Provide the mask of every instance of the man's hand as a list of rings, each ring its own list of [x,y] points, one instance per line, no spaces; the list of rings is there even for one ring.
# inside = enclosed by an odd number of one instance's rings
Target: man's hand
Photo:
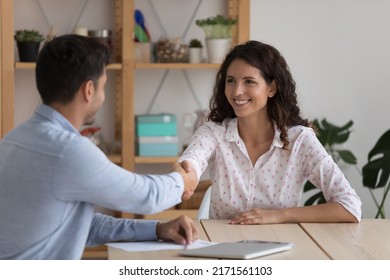
[[[184,184],[185,186],[182,197],[182,200],[187,200],[191,197],[197,186],[198,182],[197,174],[188,161],[184,161],[180,163],[174,163],[173,168],[173,170],[179,173],[180,173],[183,178]]]
[[[183,215],[175,219],[165,223],[158,223],[156,227],[156,233],[158,238],[167,241],[173,241],[176,243],[184,245],[190,244],[197,239],[198,239],[199,235],[198,230],[193,220],[188,217]]]

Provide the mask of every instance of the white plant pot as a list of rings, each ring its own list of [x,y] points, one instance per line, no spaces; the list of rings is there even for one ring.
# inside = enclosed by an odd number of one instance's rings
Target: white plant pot
[[[222,63],[225,58],[226,55],[229,51],[231,47],[232,39],[230,38],[225,38],[221,39],[206,39],[206,44],[208,56],[209,63],[215,63],[219,64]]]
[[[192,63],[201,63],[202,61],[202,48],[189,48],[189,62]]]

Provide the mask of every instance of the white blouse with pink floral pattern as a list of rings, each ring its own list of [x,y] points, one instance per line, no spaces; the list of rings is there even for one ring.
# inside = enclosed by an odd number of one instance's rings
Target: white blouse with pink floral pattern
[[[311,128],[300,126],[291,127],[288,131],[288,138],[290,142],[288,150],[283,150],[279,130],[275,127],[275,135],[269,151],[262,155],[253,166],[247,152],[246,146],[238,134],[237,118],[224,120],[222,124],[207,122],[196,131],[190,144],[178,161],[189,160],[196,170],[199,178],[210,164],[210,174],[212,181],[212,189],[210,211],[210,218],[228,219],[242,212],[256,208],[274,209],[279,208],[295,207],[299,205],[303,191],[304,184],[308,180],[323,192],[324,196],[328,202],[338,202],[360,221],[361,217],[361,201],[340,169],[319,141]]]

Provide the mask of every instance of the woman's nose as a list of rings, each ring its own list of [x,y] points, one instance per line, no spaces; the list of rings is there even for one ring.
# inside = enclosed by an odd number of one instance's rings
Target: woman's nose
[[[236,83],[236,85],[234,87],[233,92],[234,96],[237,96],[243,94],[244,90],[242,84],[240,83]]]

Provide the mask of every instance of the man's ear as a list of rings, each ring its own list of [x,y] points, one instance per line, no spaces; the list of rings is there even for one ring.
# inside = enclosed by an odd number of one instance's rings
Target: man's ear
[[[274,79],[271,83],[270,88],[269,86],[269,90],[268,97],[271,98],[277,93],[277,89],[275,80]]]
[[[89,103],[93,98],[95,91],[94,85],[92,81],[93,80],[88,80],[83,83],[80,88],[81,93],[84,100]]]

